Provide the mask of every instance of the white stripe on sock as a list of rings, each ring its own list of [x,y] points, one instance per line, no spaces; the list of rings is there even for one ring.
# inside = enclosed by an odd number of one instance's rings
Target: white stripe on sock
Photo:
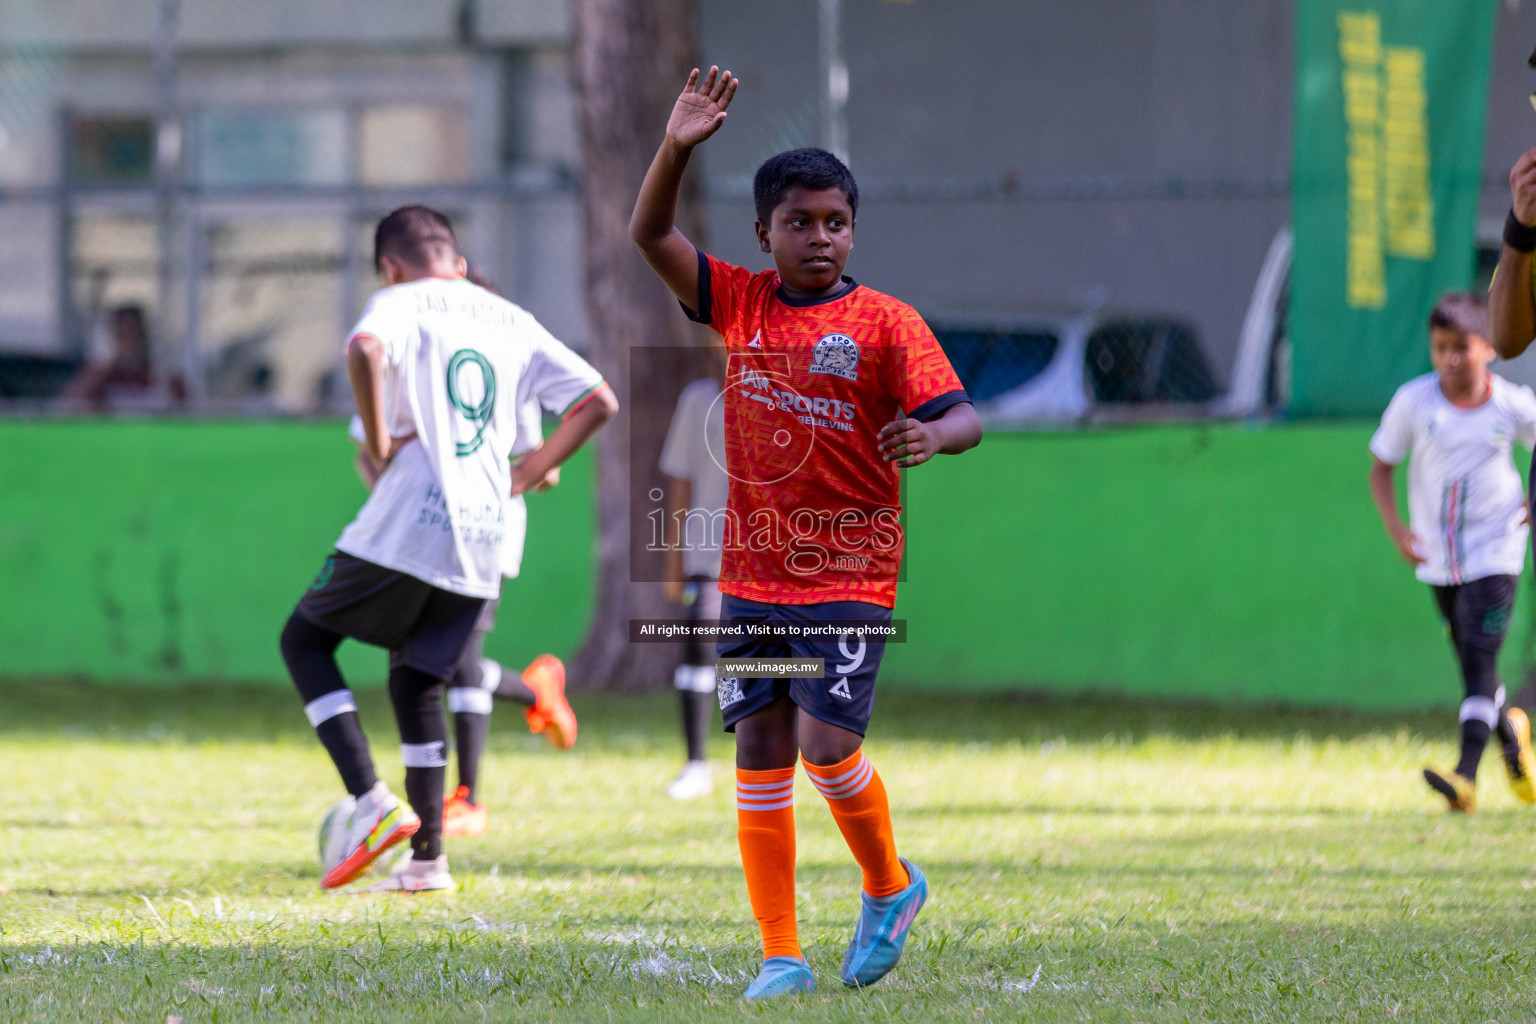
[[[677,690],[702,693],[714,693],[716,689],[715,669],[713,665],[692,666],[688,665],[679,665],[674,671],[674,686]]]
[[[1471,720],[1482,721],[1491,728],[1497,726],[1498,716],[1498,708],[1492,698],[1481,696],[1473,696],[1465,699],[1460,706],[1459,721],[1463,723]]]
[[[421,744],[401,744],[401,753],[403,765],[408,768],[446,767],[445,744],[442,740]]]
[[[780,782],[756,784],[738,783],[736,808],[743,810],[762,811],[781,809],[793,805],[793,779]]]
[[[352,692],[348,689],[341,689],[327,693],[306,704],[304,710],[311,725],[316,726],[342,713],[356,711],[356,705]]]
[[[451,713],[469,713],[483,715],[491,714],[494,702],[492,694],[486,689],[466,687],[455,687],[447,690],[447,707]]]
[[[866,787],[873,774],[873,767],[865,755],[860,751],[857,763],[849,770],[838,776],[828,779],[823,779],[809,769],[813,767],[807,764],[807,774],[813,784],[821,794],[829,799],[842,799],[855,795]]]
[[[489,658],[482,657],[479,661],[479,665],[482,671],[482,679],[480,685],[482,689],[488,692],[496,690],[502,680],[503,672],[502,666],[497,662]]]

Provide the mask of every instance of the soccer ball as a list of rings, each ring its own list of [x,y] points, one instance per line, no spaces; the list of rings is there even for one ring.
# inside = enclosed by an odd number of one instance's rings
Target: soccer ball
[[[318,832],[318,845],[322,871],[328,872],[341,862],[345,854],[345,846],[357,800],[348,794],[335,802],[324,815]]]

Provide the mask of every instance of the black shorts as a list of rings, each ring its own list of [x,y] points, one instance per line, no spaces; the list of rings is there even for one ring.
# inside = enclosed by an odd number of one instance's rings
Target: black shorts
[[[299,602],[294,612],[321,628],[390,651],[390,668],[404,665],[445,681],[453,676],[462,651],[476,625],[486,601],[442,590],[417,578],[338,551],[328,557],[320,573]]]
[[[870,637],[853,627],[839,635],[803,640],[761,640],[722,641],[717,648],[718,658],[824,658],[825,678],[726,678],[719,681],[717,691],[726,732],[734,731],[736,723],[788,695],[799,708],[817,719],[864,736],[872,713],[876,677],[885,646],[885,637]],[[729,622],[763,623],[786,622],[806,626],[830,622],[865,623],[889,626],[893,610],[865,602],[848,601],[803,605],[767,604],[723,594],[721,620]]]
[[[1459,650],[1464,646],[1496,654],[1502,645],[1510,623],[1510,615],[1516,596],[1517,576],[1500,574],[1484,577],[1457,585],[1438,585],[1433,587],[1437,607],[1449,630],[1452,642]]]

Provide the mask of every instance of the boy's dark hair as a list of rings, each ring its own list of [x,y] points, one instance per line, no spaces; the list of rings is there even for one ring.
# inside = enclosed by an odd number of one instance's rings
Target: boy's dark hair
[[[1478,295],[1468,292],[1448,292],[1441,296],[1430,313],[1429,322],[1430,328],[1448,329],[1489,339],[1489,320],[1486,302]]]
[[[395,209],[384,217],[376,228],[374,244],[374,262],[376,270],[380,269],[382,257],[388,256],[417,269],[432,263],[434,247],[445,246],[456,256],[458,249],[452,226],[447,216],[438,211],[423,205],[411,205]]]
[[[780,152],[763,163],[754,175],[753,194],[757,220],[766,225],[770,223],[773,211],[782,202],[784,194],[790,187],[797,185],[812,189],[838,188],[845,194],[852,214],[856,217],[858,205],[858,187],[849,169],[833,154],[820,148],[809,147]]]

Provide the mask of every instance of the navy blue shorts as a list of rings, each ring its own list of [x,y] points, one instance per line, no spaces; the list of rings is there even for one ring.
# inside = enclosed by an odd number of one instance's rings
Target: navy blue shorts
[[[751,639],[723,641],[716,646],[718,658],[824,658],[825,678],[724,678],[718,683],[717,693],[726,731],[734,732],[736,723],[788,695],[797,706],[812,717],[864,736],[872,712],[876,677],[885,646],[885,636],[869,637],[851,625],[847,631],[826,637],[799,639]],[[802,627],[831,622],[890,625],[893,610],[865,602],[848,601],[803,605],[767,604],[723,594],[720,619],[732,623],[794,623]]]

